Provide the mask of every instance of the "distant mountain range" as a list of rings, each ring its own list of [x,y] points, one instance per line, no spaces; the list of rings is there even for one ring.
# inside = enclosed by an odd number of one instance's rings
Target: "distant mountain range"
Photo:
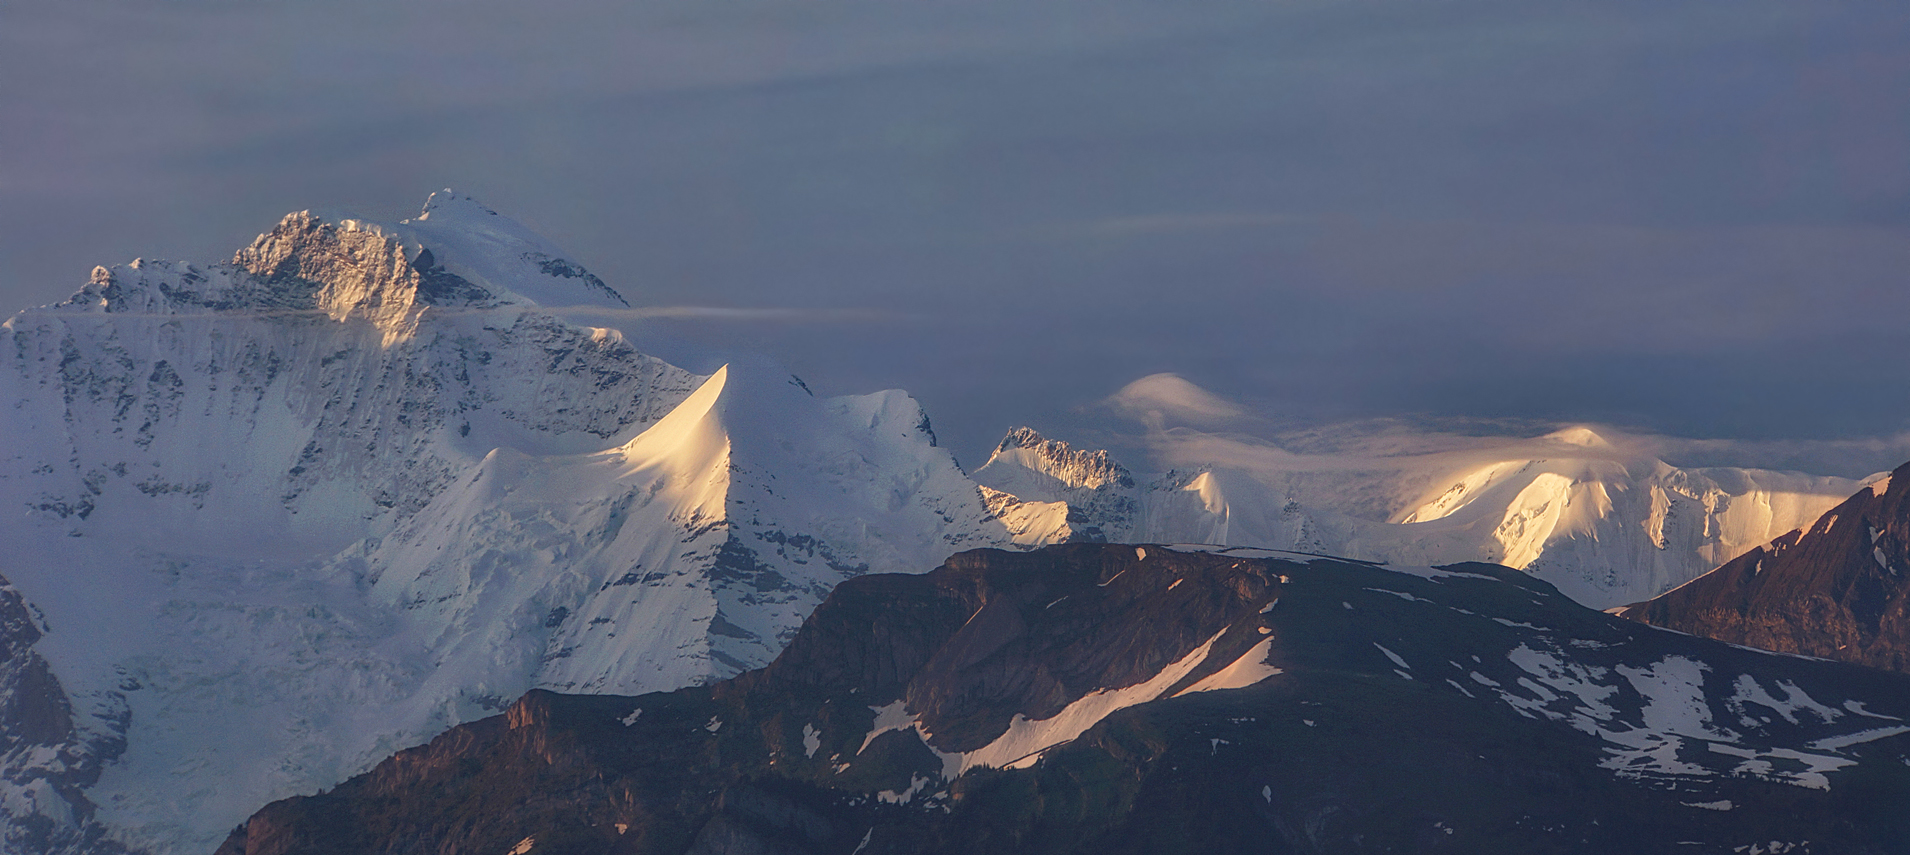
[[[1025,429],[1012,431],[973,477],[997,495],[990,507],[1004,518],[1047,533],[1048,541],[1190,542],[1286,549],[1376,561],[1416,564],[1487,561],[1521,569],[1546,580],[1583,604],[1602,609],[1641,600],[1695,577],[1774,537],[1808,523],[1869,481],[1752,469],[1720,468],[1680,469],[1653,458],[1620,452],[1592,430],[1579,426],[1505,449],[1452,457],[1402,455],[1324,471],[1299,465],[1283,471],[1220,465],[1149,475],[1133,474],[1102,451],[1084,451]],[[1387,518],[1370,516],[1375,507],[1387,509]]]
[[[902,391],[823,399],[773,364],[740,362],[701,376],[644,354],[617,332],[561,321],[560,309],[623,310],[628,299],[541,238],[470,199],[436,193],[418,218],[393,225],[293,213],[224,265],[146,262],[101,269],[66,303],[20,312],[0,326],[0,516],[0,572],[12,585],[0,591],[0,811],[9,852],[209,852],[260,803],[336,785],[405,747],[508,708],[529,690],[625,696],[706,684],[770,664],[834,587],[869,573],[921,573],[954,553],[983,547],[1022,550],[1073,541],[1209,543],[1331,553],[1406,566],[1492,560],[1520,568],[1598,609],[1647,598],[1816,517],[1865,482],[1735,468],[1690,470],[1621,455],[1584,429],[1553,434],[1544,453],[1397,478],[1383,463],[1353,484],[1315,473],[1279,477],[1220,465],[1138,476],[1108,456],[1016,429],[972,476],[939,446],[924,411]],[[1404,500],[1386,519],[1359,516],[1349,495],[1376,490]]]

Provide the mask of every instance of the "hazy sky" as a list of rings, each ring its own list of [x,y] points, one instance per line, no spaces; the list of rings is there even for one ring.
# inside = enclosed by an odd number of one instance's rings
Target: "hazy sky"
[[[885,0],[249,0],[8,0],[0,9],[0,305],[54,302],[77,288],[92,265],[143,256],[221,261],[287,211],[309,208],[394,220],[413,215],[429,191],[453,186],[542,230],[639,305],[825,309],[742,320],[652,319],[629,331],[698,369],[708,348],[769,352],[824,392],[911,389],[967,464],[1013,423],[1069,434],[1102,418],[1091,406],[1139,376],[1171,371],[1259,412],[1298,423],[1401,414],[1606,421],[1688,436],[1767,439],[1881,436],[1910,429],[1910,19],[1904,4],[1782,0],[1256,0]]]

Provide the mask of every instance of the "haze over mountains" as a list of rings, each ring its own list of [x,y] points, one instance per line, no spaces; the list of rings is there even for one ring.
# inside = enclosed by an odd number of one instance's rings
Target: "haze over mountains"
[[[1402,566],[1487,560],[1525,570],[1594,609],[1645,599],[1809,521],[1869,483],[1858,479],[1734,468],[1681,469],[1577,427],[1527,441],[1348,460],[1261,447],[1158,473],[1135,472],[1111,455],[1016,429],[970,474],[938,443],[928,414],[900,390],[825,399],[769,362],[741,360],[700,375],[647,355],[616,330],[578,326],[550,314],[556,308],[625,309],[642,295],[601,281],[547,241],[473,200],[445,191],[416,218],[395,225],[294,213],[223,265],[147,261],[101,270],[66,303],[20,312],[0,327],[0,448],[1,572],[12,585],[0,603],[8,670],[0,675],[7,772],[0,793],[9,845],[31,852],[208,852],[262,802],[328,787],[452,726],[503,711],[528,690],[629,695],[707,683],[769,664],[836,585],[870,573],[922,573],[963,549],[1029,549],[1071,541],[1202,543],[1329,553]]]

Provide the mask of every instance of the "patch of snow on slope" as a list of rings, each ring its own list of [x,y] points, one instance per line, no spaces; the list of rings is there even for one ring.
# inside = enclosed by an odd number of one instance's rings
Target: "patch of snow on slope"
[[[1778,689],[1786,694],[1783,700],[1776,699],[1749,674],[1740,676],[1734,685],[1734,693],[1726,702],[1728,709],[1741,716],[1748,716],[1746,704],[1754,704],[1775,712],[1792,725],[1799,723],[1797,712],[1807,711],[1827,725],[1842,716],[1843,712],[1818,703],[1796,685],[1786,681],[1778,682]]]
[[[1719,743],[1708,743],[1707,748],[1715,753],[1744,759],[1730,774],[1769,779],[1817,790],[1830,790],[1828,773],[1854,765],[1857,761],[1842,756],[1809,754],[1791,749],[1774,749],[1766,751]],[[1805,767],[1801,771],[1788,768],[1793,764],[1800,764]],[[1773,761],[1786,761],[1784,769],[1779,769]]]
[[[1522,644],[1507,656],[1524,674],[1513,688],[1474,672],[1473,680],[1497,691],[1501,699],[1524,715],[1562,721],[1607,743],[1604,767],[1626,777],[1707,777],[1721,773],[1763,779],[1807,788],[1828,789],[1829,773],[1857,762],[1836,752],[1854,745],[1910,732],[1910,727],[1881,727],[1821,737],[1807,744],[1810,751],[1762,747],[1756,743],[1767,738],[1765,725],[1749,713],[1750,706],[1763,707],[1785,718],[1788,725],[1827,725],[1840,719],[1842,712],[1818,703],[1789,682],[1779,685],[1786,698],[1778,700],[1746,675],[1731,683],[1732,694],[1714,702],[1705,692],[1707,664],[1675,654],[1641,667],[1620,665],[1613,670],[1625,679],[1613,683],[1609,670],[1570,661],[1554,651],[1537,650]],[[1739,716],[1743,733],[1716,725],[1714,705]],[[1738,762],[1724,770],[1707,763],[1707,757],[1738,757]]]
[[[1393,664],[1402,669],[1410,669],[1411,666],[1401,657],[1391,650],[1374,641],[1373,646],[1382,652]]]
[[[1872,712],[1866,709],[1866,703],[1854,700],[1847,700],[1843,705],[1845,709],[1860,716],[1885,720],[1902,721],[1901,717],[1890,716]]]
[[[1816,750],[1836,750],[1905,733],[1910,733],[1910,727],[1896,726],[1872,729],[1844,735],[1816,740],[1806,746]]]
[[[1042,753],[1053,747],[1073,740],[1114,712],[1159,698],[1166,690],[1183,679],[1203,662],[1222,633],[1218,633],[1178,661],[1169,665],[1147,681],[1126,688],[1097,690],[1073,702],[1049,719],[1031,720],[1017,713],[1004,734],[985,747],[961,754],[956,774],[974,767],[1023,768],[1033,765]]]
[[[969,769],[983,767],[1018,769],[1032,766],[1048,749],[1070,742],[1114,712],[1161,698],[1164,692],[1193,672],[1207,657],[1224,630],[1144,682],[1117,689],[1100,689],[1081,697],[1047,719],[1034,720],[1016,712],[1006,732],[983,747],[967,752],[947,752],[933,748],[932,736],[916,714],[908,712],[905,699],[871,709],[877,717],[858,754],[883,733],[911,729],[943,761],[942,779],[950,782]],[[1249,671],[1243,669],[1238,676],[1245,676]]]
[[[930,777],[919,775],[911,775],[911,784],[906,790],[900,791],[885,790],[878,793],[877,797],[879,801],[892,804],[908,804],[912,799],[933,781]]]
[[[1632,774],[1647,772],[1674,775],[1707,775],[1708,769],[1678,760],[1678,752],[1686,737],[1715,743],[1738,741],[1738,734],[1714,729],[1711,711],[1703,692],[1703,674],[1710,666],[1681,656],[1669,656],[1645,668],[1618,666],[1617,670],[1644,700],[1641,726],[1626,731],[1602,730],[1601,736],[1625,748],[1608,750],[1613,756],[1604,766]]]
[[[908,712],[906,700],[900,699],[880,707],[869,707],[876,715],[871,730],[855,754],[860,755],[878,737],[889,732],[917,727],[919,717]]]
[[[1284,673],[1282,669],[1267,663],[1275,639],[1269,637],[1227,666],[1177,693],[1174,697],[1203,692],[1243,688],[1254,685],[1270,677]]]
[[[1611,722],[1618,711],[1608,701],[1618,691],[1615,687],[1600,685],[1609,672],[1605,669],[1569,661],[1555,654],[1536,650],[1523,644],[1508,654],[1508,659],[1538,683],[1558,692],[1560,696],[1573,696],[1579,700],[1566,715],[1546,709],[1544,705],[1525,705],[1556,720],[1566,720],[1576,729],[1597,736],[1600,722]],[[1473,678],[1480,681],[1481,676],[1475,672]],[[1520,678],[1522,683],[1529,678]]]

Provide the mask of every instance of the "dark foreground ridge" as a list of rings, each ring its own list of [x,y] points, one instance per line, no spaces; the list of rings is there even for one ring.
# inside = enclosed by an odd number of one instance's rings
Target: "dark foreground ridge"
[[[1887,482],[1863,489],[1803,530],[1791,532],[1651,601],[1625,607],[1619,614],[1646,623],[1760,648],[1839,660],[1910,673],[1910,567],[1910,463],[1894,471]]]
[[[888,855],[892,853],[1745,853],[1903,853],[1910,841],[1910,677],[1850,665],[1763,653],[1641,625],[1578,606],[1542,582],[1492,564],[1404,570],[1289,553],[1076,543],[1028,553],[974,550],[923,576],[865,576],[840,585],[771,667],[708,686],[634,697],[527,694],[504,715],[459,727],[323,794],[271,803],[232,833],[219,855],[336,853]]]

